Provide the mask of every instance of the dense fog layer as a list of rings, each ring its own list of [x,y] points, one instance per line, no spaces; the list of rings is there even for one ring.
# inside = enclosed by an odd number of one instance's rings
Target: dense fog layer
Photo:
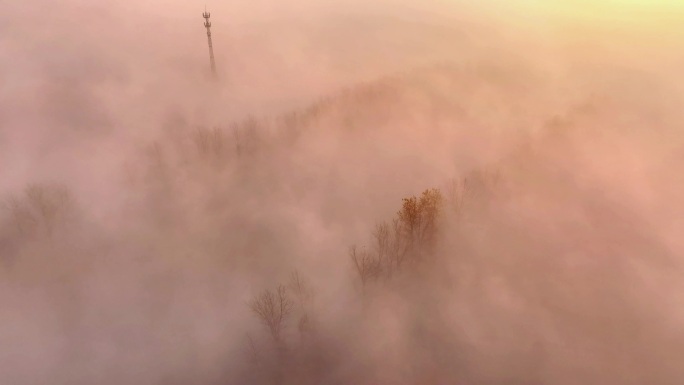
[[[684,185],[680,170],[684,163],[684,71],[682,7],[666,1],[647,2],[491,1],[262,1],[209,4],[218,78],[211,78],[201,3],[194,1],[138,1],[37,0],[0,3],[0,384],[676,384],[682,379],[684,302],[682,296]]]

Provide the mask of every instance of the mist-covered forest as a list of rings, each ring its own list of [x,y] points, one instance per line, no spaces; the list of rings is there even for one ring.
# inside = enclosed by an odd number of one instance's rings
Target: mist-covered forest
[[[682,8],[632,5],[609,17],[597,10],[616,10],[600,0],[594,13],[562,0],[552,10],[527,0],[514,7],[492,0],[483,3],[386,0],[370,5],[356,0],[210,5],[218,78],[211,78],[200,3],[187,1],[129,3],[37,0],[0,4],[0,248],[0,384],[212,384],[422,384],[680,384],[684,378],[683,174],[684,29],[674,23]]]

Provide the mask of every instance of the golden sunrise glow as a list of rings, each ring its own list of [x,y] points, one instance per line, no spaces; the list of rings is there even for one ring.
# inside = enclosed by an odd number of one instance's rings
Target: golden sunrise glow
[[[516,30],[529,30],[539,37],[559,38],[566,41],[607,42],[614,46],[622,46],[625,50],[635,52],[635,46],[646,50],[657,49],[663,52],[674,52],[677,45],[684,41],[684,0],[486,0],[479,2],[472,0],[437,0],[451,12],[461,12],[466,7],[471,5],[496,17],[499,22],[515,26]]]
[[[502,11],[516,10],[538,15],[589,20],[599,20],[605,22],[615,21],[668,19],[676,16],[680,16],[684,10],[684,1],[680,0],[491,0],[488,4],[492,9]],[[452,0],[443,0],[444,3],[456,6],[467,2]]]

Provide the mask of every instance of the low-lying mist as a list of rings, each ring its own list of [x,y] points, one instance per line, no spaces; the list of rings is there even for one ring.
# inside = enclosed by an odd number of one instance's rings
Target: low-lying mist
[[[684,164],[684,79],[683,28],[674,24],[679,7],[625,5],[613,18],[596,12],[615,9],[607,1],[575,6],[560,0],[555,7],[522,0],[517,6],[502,2],[384,0],[370,5],[356,0],[229,3],[209,4],[219,79],[212,81],[200,2],[147,0],[135,4],[79,0],[0,2],[0,251],[0,384],[645,384],[679,384],[684,376],[683,240],[684,181],[679,170]]]

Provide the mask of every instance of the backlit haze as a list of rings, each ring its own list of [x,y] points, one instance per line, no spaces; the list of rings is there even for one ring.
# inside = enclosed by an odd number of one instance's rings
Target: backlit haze
[[[684,3],[673,0],[423,0],[290,0],[212,1],[0,0],[0,385],[221,384],[333,384],[374,385],[487,384],[564,385],[681,384],[684,377],[684,177]],[[276,323],[259,312],[269,295],[278,295],[287,313]],[[211,77],[203,10],[211,12],[217,79]],[[421,218],[418,242],[406,225],[414,195]],[[392,261],[389,245],[400,245],[408,262]],[[399,228],[382,243],[380,233]]]

